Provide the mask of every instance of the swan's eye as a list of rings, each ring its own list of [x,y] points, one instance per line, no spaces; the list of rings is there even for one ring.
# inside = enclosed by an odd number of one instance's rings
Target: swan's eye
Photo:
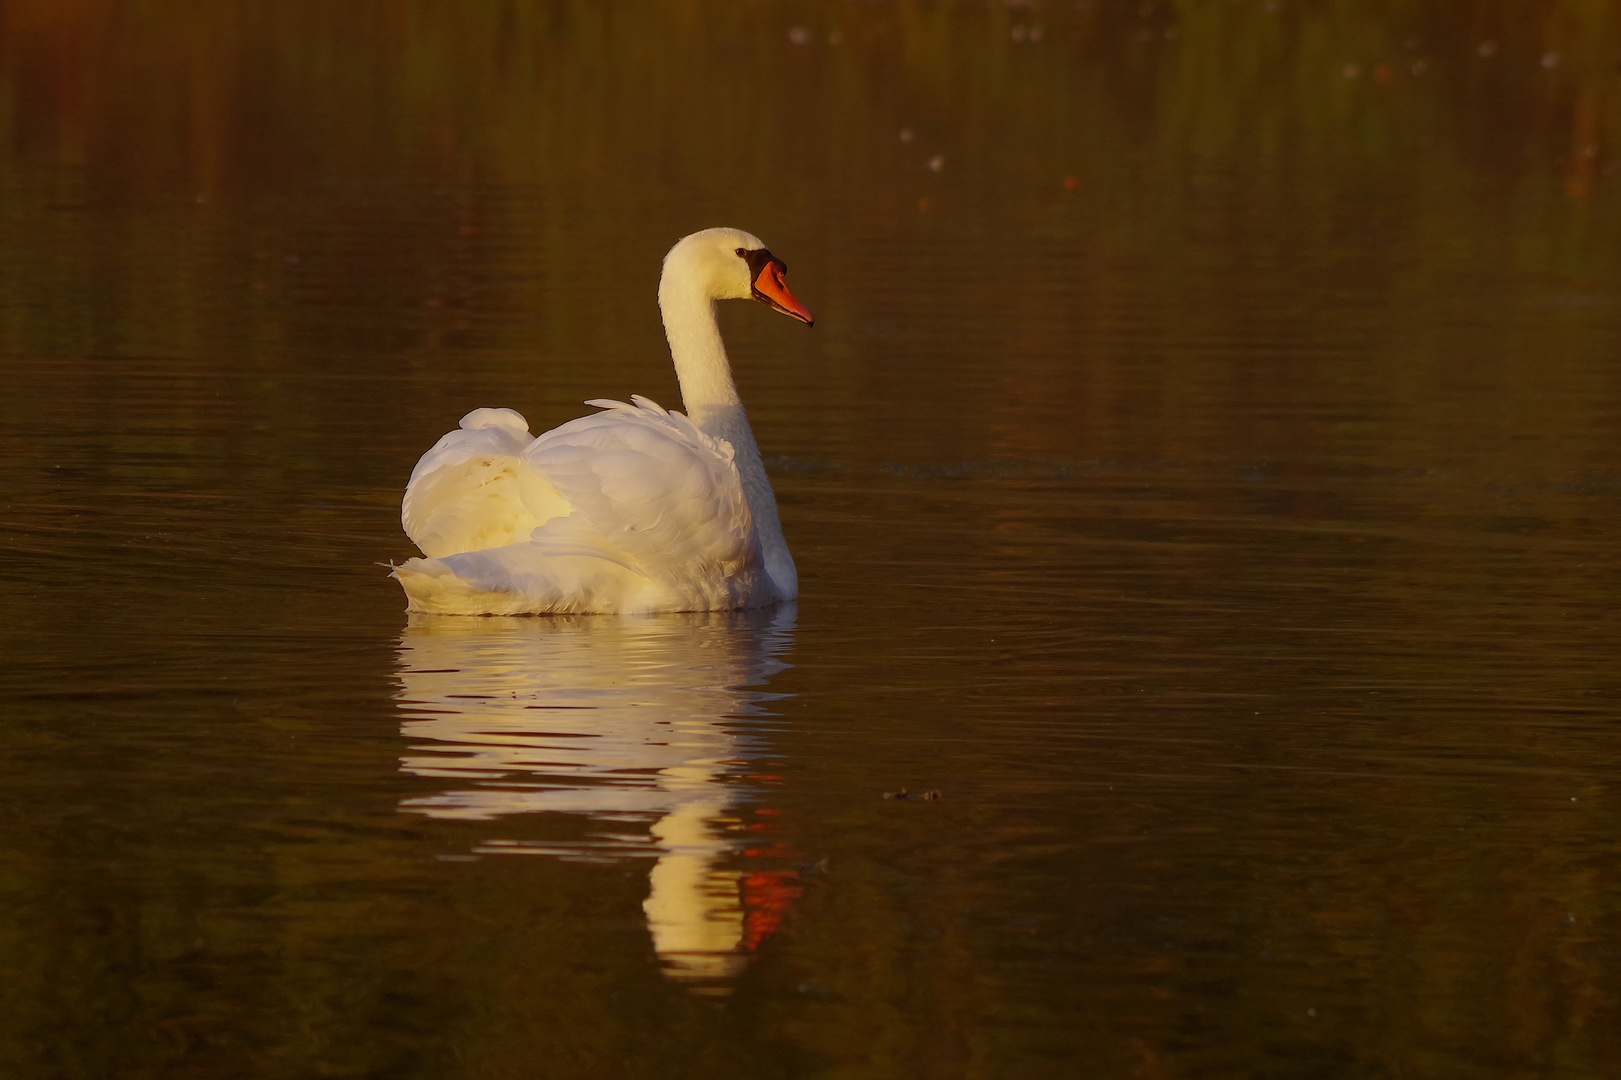
[[[735,250],[735,254],[743,258],[747,259],[747,253],[745,249],[740,247]]]

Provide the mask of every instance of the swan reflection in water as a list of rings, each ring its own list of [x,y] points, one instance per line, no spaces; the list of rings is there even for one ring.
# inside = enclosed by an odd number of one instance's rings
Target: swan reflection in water
[[[732,870],[746,834],[751,854],[772,853],[757,832],[743,833],[737,811],[761,790],[744,782],[751,760],[766,756],[766,703],[780,696],[762,689],[769,678],[789,665],[778,658],[792,645],[794,605],[774,609],[636,617],[598,616],[518,618],[412,615],[400,641],[402,733],[409,743],[401,768],[414,776],[450,781],[437,793],[405,800],[400,809],[437,818],[491,821],[512,815],[542,812],[582,815],[604,826],[580,841],[542,842],[490,838],[473,849],[478,854],[530,854],[591,862],[652,857],[651,888],[643,907],[656,951],[671,978],[712,986],[739,973],[799,890],[792,869]]]

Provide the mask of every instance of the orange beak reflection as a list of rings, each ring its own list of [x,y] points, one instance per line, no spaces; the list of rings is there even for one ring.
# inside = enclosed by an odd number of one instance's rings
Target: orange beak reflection
[[[753,296],[775,310],[795,318],[810,326],[814,326],[814,319],[810,312],[795,299],[783,280],[787,268],[779,261],[772,259],[763,267],[753,283]]]

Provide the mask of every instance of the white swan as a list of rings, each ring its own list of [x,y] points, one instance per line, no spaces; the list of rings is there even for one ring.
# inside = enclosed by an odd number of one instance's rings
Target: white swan
[[[715,317],[715,300],[751,297],[812,326],[814,320],[784,284],[785,265],[751,234],[719,227],[685,237],[665,255],[658,300],[688,416],[666,410],[647,399],[587,401],[604,410],[533,437],[523,416],[510,409],[475,409],[419,460],[406,489],[402,510],[403,528],[427,558],[412,558],[392,570],[406,590],[409,611],[452,614],[632,613],[752,608],[797,598],[797,573],[781,529],[776,502],[733,379]]]

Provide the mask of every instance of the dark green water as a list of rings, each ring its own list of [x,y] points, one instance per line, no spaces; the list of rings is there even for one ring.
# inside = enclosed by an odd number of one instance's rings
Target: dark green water
[[[1606,1077],[1621,1058],[1621,674],[1621,213],[1608,138],[1621,120],[1617,15],[1608,5],[1309,5],[151,4],[0,3],[0,1072],[9,1077]],[[472,407],[518,407],[540,431],[584,412],[583,398],[638,393],[679,404],[653,301],[660,256],[683,233],[720,223],[758,232],[787,263],[816,329],[735,304],[721,318],[803,579],[800,603],[781,611],[631,619],[408,619],[384,564],[413,554],[397,523],[400,491],[418,455]]]

